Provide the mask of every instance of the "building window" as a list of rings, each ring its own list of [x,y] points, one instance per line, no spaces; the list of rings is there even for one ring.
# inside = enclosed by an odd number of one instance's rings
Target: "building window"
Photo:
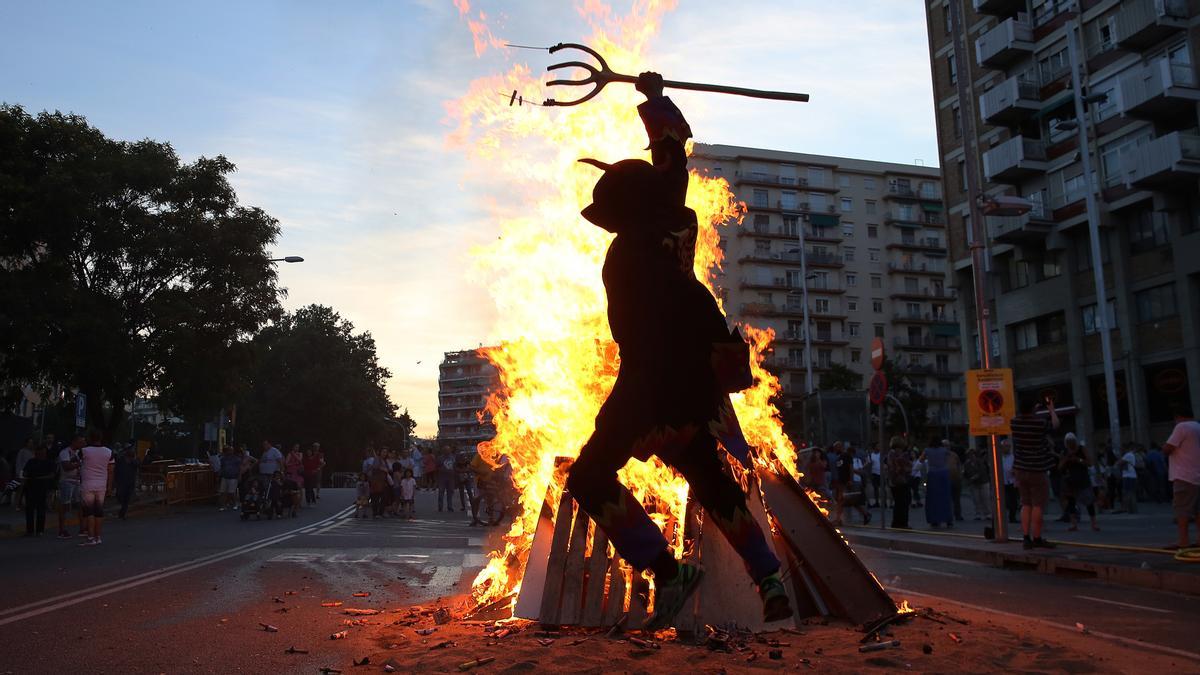
[[[824,169],[819,167],[807,167],[808,184],[815,187],[824,187],[825,183],[824,179],[825,175]]]
[[[872,309],[875,314],[883,314],[883,301],[880,299],[872,299]]]
[[[857,275],[854,273],[848,273],[845,275],[845,279],[847,287],[857,287]]]
[[[768,190],[764,189],[756,189],[753,190],[753,206],[761,208],[767,208],[769,204],[769,199]]]
[[[1058,312],[1009,326],[1014,338],[1014,347],[1016,351],[1024,351],[1045,345],[1061,343],[1065,340],[1065,326],[1064,313]]]
[[[868,225],[867,230],[868,238],[878,238],[878,226],[874,225]]]
[[[1010,287],[1013,289],[1023,288],[1027,286],[1031,283],[1030,274],[1030,266],[1027,261],[1013,261],[1010,267],[1011,272],[1010,279]]]
[[[859,323],[852,322],[848,324],[848,333],[850,337],[860,337],[861,333],[861,324]]]
[[[855,259],[855,247],[848,247],[843,247],[843,262],[853,262]]]
[[[880,249],[873,249],[868,249],[869,261],[872,262],[880,262]]]
[[[1090,236],[1085,233],[1073,238],[1072,243],[1075,250],[1075,256],[1077,271],[1080,272],[1092,269],[1091,246]],[[1102,264],[1109,264],[1111,260],[1110,256],[1109,243],[1108,237],[1102,233],[1099,243],[1100,247]]]
[[[852,213],[852,199],[848,197],[841,197],[840,200],[840,211],[843,213]]]
[[[874,337],[883,338],[885,337],[885,324],[874,324],[873,329]]]
[[[765,234],[769,233],[769,215],[765,214],[755,214],[753,224],[754,233]]]
[[[962,134],[962,120],[960,107],[956,104],[951,107],[952,113],[953,134],[956,139],[961,138]]]
[[[870,283],[872,289],[882,289],[882,279],[881,275],[876,275],[874,274],[870,276]]]
[[[839,187],[844,188],[851,188],[851,179],[849,175],[843,175],[838,175],[838,183]]]
[[[850,349],[850,359],[851,363],[861,363],[861,350],[857,349]]]
[[[1047,251],[1044,255],[1041,266],[1042,272],[1042,279],[1050,279],[1058,277],[1062,275],[1061,255],[1058,251],[1053,252]]]
[[[765,256],[769,257],[771,246],[770,240],[760,239],[755,239],[755,252],[756,256],[761,257]]]
[[[863,189],[869,191],[875,191],[875,179],[872,177],[863,177]]]
[[[781,192],[781,196],[780,207],[785,210],[796,210],[799,204],[797,193],[793,191],[788,191],[786,190]]]
[[[830,314],[830,300],[817,298],[814,303],[815,312],[821,314]]]
[[[950,84],[954,85],[957,81],[957,69],[955,55],[952,51],[946,58],[947,70],[949,76]]]
[[[841,226],[841,230],[843,238],[852,238],[854,233],[854,224],[851,222],[842,222]]]
[[[1131,252],[1138,253],[1148,251],[1168,244],[1168,228],[1166,214],[1149,211],[1142,211],[1128,223]]]
[[[825,368],[831,367],[832,363],[832,350],[828,349],[818,349],[818,367]]]
[[[1081,312],[1084,334],[1089,335],[1099,332],[1097,309],[1097,305],[1094,303],[1081,308]],[[1109,328],[1116,328],[1115,311],[1115,304],[1113,300],[1109,300],[1106,304],[1107,311],[1106,316],[1107,324]]]
[[[798,236],[798,217],[793,215],[785,215],[783,218],[783,234],[790,236]]]
[[[847,299],[847,311],[858,311],[858,297],[852,297]]]
[[[1152,322],[1175,316],[1177,312],[1174,283],[1170,283],[1134,293],[1135,304],[1137,309],[1137,318],[1140,323]]]
[[[947,37],[952,34],[952,20],[951,11],[949,5],[942,7],[944,29],[944,33]]]
[[[865,213],[868,215],[876,215],[876,210],[877,204],[875,200],[865,200]]]

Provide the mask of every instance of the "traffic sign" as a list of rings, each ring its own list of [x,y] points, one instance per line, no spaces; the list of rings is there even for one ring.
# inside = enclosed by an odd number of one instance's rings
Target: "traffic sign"
[[[77,393],[75,397],[75,426],[78,428],[85,428],[87,425],[87,408],[86,404],[87,396],[82,393]]]
[[[874,370],[879,371],[882,369],[885,358],[885,351],[883,339],[875,336],[871,344],[871,363]]]
[[[870,403],[877,405],[881,405],[884,401],[887,395],[887,379],[883,372],[877,370],[872,377],[869,386],[868,392]]]
[[[968,411],[970,430],[971,435],[1007,435],[1011,433],[1010,421],[1015,414],[1015,401],[1013,389],[1011,368],[967,370],[966,375],[966,400]]]

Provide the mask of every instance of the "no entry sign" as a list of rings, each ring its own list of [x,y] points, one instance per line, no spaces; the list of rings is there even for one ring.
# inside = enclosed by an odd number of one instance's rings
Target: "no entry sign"
[[[1015,405],[1012,381],[1011,369],[979,369],[966,371],[966,401],[969,415],[970,431],[971,435],[1007,435],[1011,433],[1010,422],[1015,413]]]
[[[887,395],[887,381],[886,377],[882,371],[876,371],[873,375],[869,385],[868,395],[871,403],[877,405],[882,404]]]
[[[882,338],[877,337],[872,340],[871,347],[871,363],[874,370],[879,371],[882,369],[884,363],[885,355],[884,343]]]

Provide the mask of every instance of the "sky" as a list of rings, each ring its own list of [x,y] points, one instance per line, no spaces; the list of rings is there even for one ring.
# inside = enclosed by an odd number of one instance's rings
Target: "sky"
[[[81,114],[111,138],[167,140],[185,160],[222,154],[239,167],[231,179],[242,203],[260,207],[279,220],[283,231],[272,253],[303,256],[307,262],[280,266],[286,308],[325,303],[374,336],[381,361],[393,373],[387,387],[395,402],[415,417],[419,436],[436,434],[438,365],[444,352],[481,346],[494,338],[495,310],[485,290],[468,279],[469,249],[495,237],[486,200],[496,198],[447,137],[454,127],[445,107],[479,77],[501,74],[519,62],[539,70],[555,60],[541,52],[488,47],[478,54],[467,21],[482,17],[496,39],[532,45],[585,41],[592,32],[578,8],[600,0],[483,2],[419,0],[341,3],[283,0],[181,2],[45,0],[0,4],[0,102]],[[907,0],[793,0],[747,3],[684,0],[665,15],[645,65],[673,79],[805,92],[813,99],[803,105],[694,94],[678,97],[698,141],[937,166],[937,148],[923,3]],[[628,14],[630,2],[612,1],[613,16]]]

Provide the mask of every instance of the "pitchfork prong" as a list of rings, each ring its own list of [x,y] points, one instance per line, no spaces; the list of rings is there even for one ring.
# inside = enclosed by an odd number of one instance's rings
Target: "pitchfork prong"
[[[596,51],[585,45],[577,43],[558,43],[547,50],[552,54],[563,49],[577,49],[590,55],[596,59],[599,65],[600,71],[608,71],[609,67],[604,58]]]
[[[565,79],[554,80],[546,83],[549,86],[565,85],[568,86],[578,86],[601,83],[597,76],[601,73],[590,64],[582,62],[566,62],[547,66],[547,71],[552,71],[565,68],[578,68],[586,71],[590,74],[587,78],[579,80]]]

